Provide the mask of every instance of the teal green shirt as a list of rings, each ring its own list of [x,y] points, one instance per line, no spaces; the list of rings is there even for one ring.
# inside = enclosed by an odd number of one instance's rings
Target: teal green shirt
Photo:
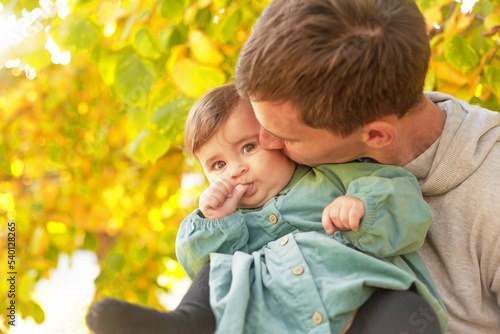
[[[238,210],[232,215],[215,220],[206,220],[198,209],[182,222],[177,236],[176,249],[179,263],[192,279],[204,265],[211,260],[210,285],[211,305],[217,320],[217,333],[338,333],[345,325],[352,311],[362,305],[377,288],[405,290],[413,287],[428,301],[438,316],[443,332],[447,329],[448,316],[422,260],[415,252],[423,243],[432,219],[432,213],[423,199],[414,175],[398,167],[364,163],[325,165],[314,168],[299,165],[289,183],[280,193],[261,208],[249,210]],[[358,231],[338,232],[332,235],[325,234],[321,222],[322,210],[337,197],[343,195],[355,197],[365,202],[365,213]]]

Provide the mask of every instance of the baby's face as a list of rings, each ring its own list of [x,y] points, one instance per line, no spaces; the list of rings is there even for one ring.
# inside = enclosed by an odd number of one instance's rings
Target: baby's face
[[[275,196],[288,184],[295,170],[295,163],[288,159],[280,150],[264,150],[259,143],[260,124],[256,119],[250,104],[246,103],[239,103],[227,120],[209,140],[195,153],[210,183],[222,178],[229,180],[231,184],[250,184],[238,205],[239,208],[255,208],[263,206],[268,200]]]

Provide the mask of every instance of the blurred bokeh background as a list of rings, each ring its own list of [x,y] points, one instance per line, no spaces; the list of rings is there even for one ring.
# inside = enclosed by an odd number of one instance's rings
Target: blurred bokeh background
[[[109,296],[162,309],[174,308],[190,282],[176,261],[174,245],[178,224],[196,207],[198,198],[206,183],[200,167],[183,153],[182,141],[183,123],[191,105],[205,90],[231,80],[238,53],[247,38],[256,19],[269,0],[39,0],[0,1],[0,310],[0,333],[89,333],[82,320],[92,300]],[[499,40],[500,0],[416,0],[426,17],[433,53],[425,90],[438,90],[491,109],[499,110],[500,82]],[[8,261],[15,261],[16,291],[16,326],[10,326],[7,308],[13,299],[8,296]],[[15,258],[9,258],[7,224],[15,221]]]

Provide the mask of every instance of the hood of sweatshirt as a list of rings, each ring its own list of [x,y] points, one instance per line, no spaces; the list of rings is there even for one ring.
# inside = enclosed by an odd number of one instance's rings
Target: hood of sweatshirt
[[[435,92],[426,92],[425,96],[448,114],[442,134],[424,153],[408,164],[404,168],[413,173],[418,179],[422,192],[426,196],[434,196],[450,191],[469,177],[482,163],[495,144],[500,140],[500,113],[469,104],[446,94]]]

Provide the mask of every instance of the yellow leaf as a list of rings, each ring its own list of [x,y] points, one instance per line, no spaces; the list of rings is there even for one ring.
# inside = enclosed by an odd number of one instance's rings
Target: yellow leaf
[[[168,59],[165,66],[167,71],[170,72],[173,67],[180,61],[185,58],[186,58],[185,52],[186,48],[186,45],[177,45],[173,47],[172,47],[169,58]]]
[[[193,21],[196,16],[197,10],[198,12],[198,7],[196,3],[194,3],[185,11],[184,16],[184,23],[187,25]]]
[[[429,30],[430,29],[431,29],[437,24],[441,24],[443,20],[442,10],[441,9],[442,5],[435,5],[426,10],[423,14],[424,17]]]
[[[186,58],[181,60],[171,68],[170,73],[169,71],[172,80],[176,86],[185,95],[192,98],[198,98],[206,91],[211,88],[222,85],[225,81],[225,75],[220,69],[198,63],[188,58]]]
[[[203,8],[207,7],[208,6],[212,3],[212,0],[198,0],[198,8],[202,9]]]
[[[51,221],[47,223],[47,230],[52,234],[64,233],[67,232],[67,226],[63,223],[61,222]]]
[[[220,64],[225,58],[208,35],[198,30],[192,30],[189,34],[188,39],[190,44],[190,48],[192,56],[195,60],[201,63],[214,65],[216,66]]]
[[[229,57],[233,57],[236,53],[236,51],[237,51],[235,47],[230,45],[224,44],[221,47],[222,51]]]
[[[136,282],[137,289],[138,288],[142,290],[146,290],[150,284],[150,280],[145,276],[141,276]]]
[[[466,14],[460,12],[456,19],[456,25],[457,33],[460,31],[462,31],[469,27],[474,19],[475,19],[475,15],[470,13],[466,13]]]
[[[29,244],[29,248],[33,256],[42,256],[45,254],[49,247],[49,237],[46,230],[42,227],[38,226],[34,231],[31,237],[31,239]]]
[[[469,77],[456,69],[448,63],[435,61],[430,61],[430,67],[435,73],[437,78],[441,79],[450,84],[457,86],[461,86],[467,84],[469,81]]]
[[[459,99],[466,99],[464,100],[470,99],[470,97],[474,95],[474,93],[475,89],[471,86],[467,85],[461,86],[456,86],[448,83],[443,85],[438,88],[440,92],[451,95]]]
[[[487,31],[490,31],[494,29],[495,27],[500,26],[500,13],[499,11],[495,11],[495,12],[487,16],[486,17],[484,21],[484,26]]]
[[[106,24],[115,22],[121,18],[128,14],[126,10],[116,2],[111,2],[107,1],[100,4],[99,9],[96,13],[96,18],[97,22],[101,25],[106,25]]]

